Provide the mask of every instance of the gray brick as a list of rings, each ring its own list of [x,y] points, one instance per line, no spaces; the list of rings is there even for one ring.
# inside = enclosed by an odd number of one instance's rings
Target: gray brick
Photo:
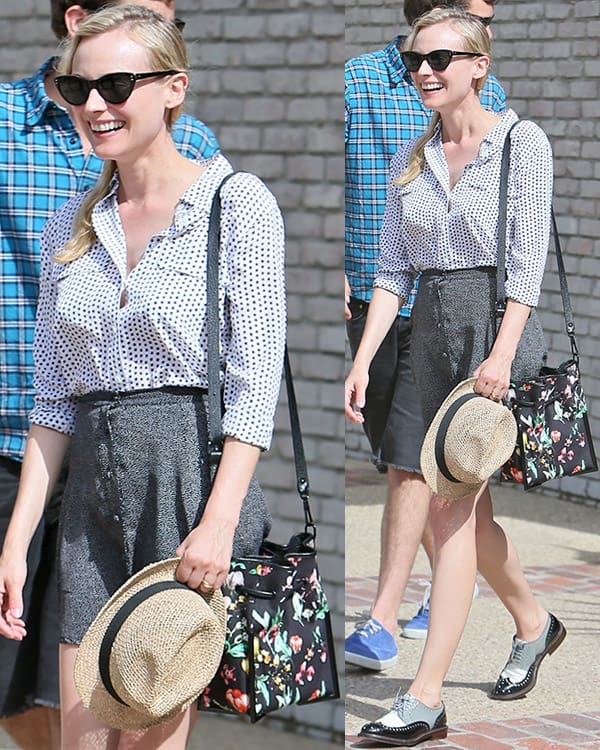
[[[244,13],[243,15],[226,14],[224,22],[224,37],[229,40],[244,39],[242,40],[257,39],[263,39],[267,36],[266,32],[266,20],[262,15]]]
[[[268,97],[257,97],[246,100],[244,104],[244,120],[247,122],[265,122],[270,123],[284,120],[287,106],[285,101],[280,98]]]
[[[311,24],[310,14],[297,12],[298,13],[282,13],[271,15],[268,20],[267,27],[269,36],[285,38],[288,37],[293,39],[302,36],[306,36]],[[319,14],[318,19],[322,15]]]
[[[243,63],[249,67],[266,66],[275,66],[280,67],[285,65],[285,55],[286,47],[285,43],[278,41],[265,41],[264,39],[253,42],[248,42],[241,47]]]

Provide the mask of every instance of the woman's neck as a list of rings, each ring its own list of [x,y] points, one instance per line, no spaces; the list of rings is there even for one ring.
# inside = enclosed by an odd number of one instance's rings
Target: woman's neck
[[[459,144],[462,142],[477,139],[481,140],[500,119],[500,115],[485,109],[478,100],[472,104],[463,106],[447,112],[440,113],[442,128],[442,142]]]

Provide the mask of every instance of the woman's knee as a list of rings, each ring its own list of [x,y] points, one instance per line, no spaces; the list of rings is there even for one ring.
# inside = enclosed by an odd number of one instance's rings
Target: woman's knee
[[[476,525],[472,502],[467,498],[451,501],[434,495],[432,502],[429,519],[434,541],[435,548],[438,549],[452,538],[458,535],[462,536],[465,534],[474,536]]]

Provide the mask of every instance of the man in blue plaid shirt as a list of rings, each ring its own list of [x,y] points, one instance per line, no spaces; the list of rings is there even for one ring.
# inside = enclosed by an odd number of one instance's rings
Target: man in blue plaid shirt
[[[395,636],[399,608],[420,541],[432,561],[432,535],[427,527],[430,493],[421,475],[419,458],[424,432],[418,397],[410,366],[410,314],[416,291],[415,287],[374,359],[369,372],[369,384],[363,409],[364,427],[376,466],[387,475],[387,496],[381,526],[381,552],[378,589],[369,620],[358,624],[354,632],[346,639],[345,662],[378,671],[391,666],[398,660]],[[425,109],[399,54],[403,38],[396,37],[386,48],[348,60],[345,70],[345,174],[346,194],[345,217],[345,262],[346,272],[345,315],[352,356],[356,353],[361,339],[378,264],[380,228],[384,213],[390,160],[403,143],[425,132],[431,113]],[[493,0],[404,0],[404,13],[409,25],[421,15],[440,5],[457,6],[478,17],[488,29],[493,17]],[[495,111],[505,110],[505,94],[496,79],[490,75],[480,97],[484,106]],[[428,589],[418,614],[402,628],[405,637],[426,638],[428,622]]]
[[[72,194],[87,189],[96,182],[103,164],[77,132],[54,85],[54,59],[47,60],[33,76],[0,85],[0,287],[0,548],[12,512],[28,428],[28,415],[33,406],[33,334],[38,286],[40,233],[46,221]],[[55,592],[54,563],[59,492],[53,497],[30,545],[27,582],[24,592],[24,613],[29,635],[21,642],[0,638],[0,723],[23,748],[54,750],[60,746],[58,724],[58,613]],[[218,151],[218,142],[209,127],[185,114],[173,126],[173,138],[180,151],[189,158],[208,158]],[[88,0],[77,3],[66,0],[51,0],[52,27],[59,40],[72,32],[87,14],[107,5],[119,4],[119,0]],[[174,18],[174,0],[128,0]]]

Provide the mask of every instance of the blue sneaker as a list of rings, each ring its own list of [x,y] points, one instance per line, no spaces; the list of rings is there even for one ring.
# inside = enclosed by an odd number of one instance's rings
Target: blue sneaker
[[[429,614],[429,607],[431,587],[431,582],[427,582],[422,601],[417,614],[403,626],[402,633],[404,637],[412,639],[424,639],[427,637]]]
[[[422,601],[417,614],[403,626],[402,633],[404,637],[412,639],[424,639],[427,637],[429,614],[429,608],[431,588],[431,582],[427,582]],[[473,599],[477,598],[479,591],[478,584],[475,583],[473,595]]]
[[[345,639],[345,661],[350,664],[377,671],[393,666],[397,661],[397,649],[394,638],[377,620],[371,618],[367,621],[356,624],[355,632]]]

